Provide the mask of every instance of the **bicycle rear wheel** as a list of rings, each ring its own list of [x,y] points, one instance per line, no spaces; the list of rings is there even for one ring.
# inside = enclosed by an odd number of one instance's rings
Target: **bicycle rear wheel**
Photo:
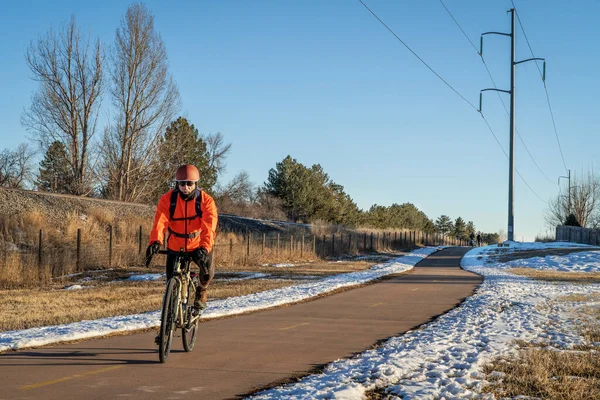
[[[182,328],[182,339],[184,350],[188,352],[192,351],[195,345],[198,328],[199,320],[199,316],[193,316],[193,302],[194,304],[196,289],[193,281],[188,284],[187,299],[187,307],[185,311],[185,322]]]
[[[177,317],[179,298],[179,286],[176,278],[171,278],[168,282],[164,297],[161,318],[160,338],[159,347],[159,358],[161,363],[165,363],[167,361],[170,351],[174,329]]]

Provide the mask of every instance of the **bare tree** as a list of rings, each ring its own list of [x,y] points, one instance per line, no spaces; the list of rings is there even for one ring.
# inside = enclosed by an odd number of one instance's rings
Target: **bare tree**
[[[270,219],[285,219],[286,215],[282,208],[282,201],[278,198],[269,194],[260,188],[256,188],[251,181],[247,172],[243,171],[235,176],[226,186],[218,186],[215,192],[215,200],[219,208],[220,212],[255,218]]]
[[[219,132],[213,134],[208,134],[205,139],[207,145],[207,149],[209,153],[209,167],[214,169],[218,175],[225,171],[225,159],[227,155],[231,149],[232,143],[225,144],[223,135]]]
[[[250,180],[249,175],[246,171],[242,171],[235,176],[227,185],[217,191],[216,197],[229,197],[233,202],[250,204],[254,199],[256,191],[253,184]]]
[[[168,72],[167,53],[161,38],[154,28],[154,17],[143,4],[134,4],[129,7],[116,32],[115,45],[112,55],[112,85],[111,94],[117,113],[116,121],[105,131],[102,151],[103,159],[102,167],[105,183],[105,195],[110,198],[126,201],[135,201],[143,197],[150,187],[149,172],[159,161],[156,155],[157,140],[174,116],[179,104],[179,92]]]
[[[33,173],[32,159],[36,153],[25,143],[23,143],[14,151],[6,149],[0,152],[0,186],[5,187],[24,189],[31,181],[32,183]]]
[[[547,224],[551,227],[564,224],[569,214],[573,214],[579,224],[583,227],[591,227],[597,225],[599,219],[600,209],[600,179],[592,172],[587,173],[583,178],[574,177],[569,193],[565,195],[559,195],[554,199],[549,202],[545,217]]]
[[[26,61],[33,74],[33,79],[41,83],[38,91],[32,98],[31,107],[22,114],[22,123],[29,131],[34,133],[42,149],[47,149],[53,141],[58,141],[64,144],[67,151],[73,182],[71,192],[78,195],[87,194],[92,190],[92,179],[89,169],[89,146],[96,129],[102,89],[103,75],[103,52],[98,40],[91,46],[89,38],[82,38],[73,16],[69,23],[57,33],[51,29],[44,37],[40,37],[37,42],[31,42],[26,54]]]

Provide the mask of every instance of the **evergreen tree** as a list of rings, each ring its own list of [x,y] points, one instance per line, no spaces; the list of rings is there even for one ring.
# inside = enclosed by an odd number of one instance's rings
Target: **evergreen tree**
[[[442,215],[436,220],[435,224],[435,228],[437,232],[442,234],[445,235],[454,231],[454,225],[450,217],[446,215]]]
[[[71,187],[73,180],[73,175],[70,168],[65,145],[59,141],[54,141],[49,147],[45,154],[44,158],[40,163],[39,174],[36,183],[39,190],[58,193],[72,193]]]
[[[307,222],[318,220],[335,223],[354,224],[360,219],[360,213],[357,206],[344,191],[343,186],[339,185],[332,181],[319,164],[315,164],[309,169],[288,155],[287,157],[270,170],[268,179],[264,186],[264,191],[270,195],[280,199],[282,207],[290,220]]]
[[[453,235],[457,238],[461,239],[465,239],[466,237],[466,225],[464,221],[461,217],[457,217],[454,223],[454,228]]]
[[[282,200],[282,207],[289,219],[295,222],[302,221],[306,222],[315,216],[317,207],[316,200],[319,194],[324,192],[324,188],[319,184],[319,180],[322,182],[328,178],[324,174],[319,174],[319,170],[315,168],[312,172],[302,164],[293,159],[289,155],[269,171],[268,181],[265,184],[265,189],[267,193]]]
[[[421,211],[411,203],[404,203],[400,205],[395,203],[388,207],[377,205],[372,206],[367,213],[364,214],[364,223],[368,226],[381,229],[390,228],[402,228],[414,230],[420,230],[426,232],[433,232],[435,228],[433,222]]]
[[[474,225],[473,221],[468,221],[468,223],[466,225],[465,231],[465,235],[468,237],[470,237],[471,233],[475,234],[476,233],[476,229]]]
[[[217,172],[214,167],[210,166],[209,154],[207,150],[207,144],[199,134],[197,129],[184,118],[180,117],[168,126],[158,145],[159,163],[154,170],[150,178],[156,187],[152,192],[153,201],[172,187],[174,173],[179,166],[185,164],[192,164],[197,167],[200,173],[200,179],[197,186],[211,194],[217,179]]]
[[[581,227],[581,225],[577,219],[577,217],[572,213],[568,215],[565,221],[564,225],[571,226]]]

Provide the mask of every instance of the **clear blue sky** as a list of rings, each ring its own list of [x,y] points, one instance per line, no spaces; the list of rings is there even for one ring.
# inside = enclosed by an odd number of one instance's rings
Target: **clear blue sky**
[[[508,161],[479,114],[431,72],[371,15],[358,0],[234,1],[145,1],[166,44],[171,72],[183,98],[181,113],[203,133],[221,132],[233,144],[222,183],[244,169],[256,185],[266,181],[269,169],[289,154],[307,167],[317,162],[365,210],[374,204],[413,203],[434,220],[441,214],[472,220],[478,229],[488,232],[507,231]],[[514,0],[535,56],[547,59],[547,87],[566,164],[573,174],[594,168],[600,144],[599,80],[600,1]],[[28,138],[19,118],[37,87],[23,58],[30,41],[65,22],[74,14],[81,29],[99,38],[106,47],[112,45],[117,26],[130,3],[123,1],[24,1],[5,3],[0,18],[0,55],[0,149],[13,149]],[[547,179],[534,164],[517,136],[515,140],[515,166],[542,201],[515,176],[515,240],[532,240],[536,234],[547,231],[543,219],[546,201],[558,194],[557,178],[565,173],[539,72],[533,62],[517,65],[516,128]],[[363,0],[415,52],[472,104],[478,106],[480,89],[494,86],[479,56],[438,0]],[[509,32],[511,1],[443,0],[470,39],[479,47],[480,34],[489,31]],[[483,55],[499,89],[509,89],[509,38],[501,36],[486,36]],[[508,150],[509,127],[507,114],[495,92],[484,93],[484,113],[503,147]],[[532,57],[518,24],[516,60]],[[508,107],[508,95],[502,96]]]

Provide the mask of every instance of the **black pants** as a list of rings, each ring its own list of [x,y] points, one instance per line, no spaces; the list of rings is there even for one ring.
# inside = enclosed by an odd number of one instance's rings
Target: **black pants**
[[[206,263],[199,261],[195,251],[188,253],[199,268],[199,282],[201,287],[206,288],[210,283],[214,277],[214,267],[213,252],[208,253],[207,259]],[[166,268],[167,280],[171,278],[175,269],[176,253],[167,253]]]

